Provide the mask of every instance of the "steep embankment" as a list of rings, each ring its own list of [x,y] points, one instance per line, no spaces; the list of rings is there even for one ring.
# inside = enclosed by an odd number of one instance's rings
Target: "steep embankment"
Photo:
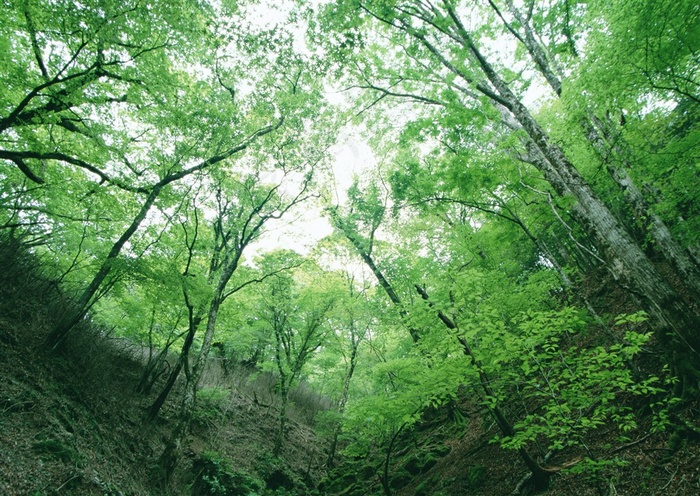
[[[498,432],[483,406],[474,401],[473,391],[461,390],[459,403],[424,413],[422,422],[398,436],[390,451],[380,444],[370,456],[343,460],[323,482],[324,449],[308,424],[319,406],[311,396],[298,402],[281,456],[272,455],[277,420],[271,376],[261,375],[255,380],[240,370],[226,373],[213,363],[205,377],[206,383],[178,466],[169,484],[161,481],[158,459],[176,422],[180,392],[177,388],[156,422],[144,423],[145,414],[162,384],[156,383],[149,396],[134,391],[144,369],[142,349],[112,338],[85,321],[59,353],[41,346],[55,316],[68,304],[55,285],[37,274],[38,263],[18,243],[0,242],[0,471],[0,495],[179,495],[233,494],[282,495],[339,494],[349,495],[390,494],[400,496],[503,495],[519,487],[527,470],[516,454],[490,442]],[[691,427],[651,434],[644,404],[621,398],[640,415],[640,426],[628,433],[629,441],[618,441],[617,425],[604,425],[585,441],[589,452],[561,449],[546,460],[547,468],[554,474],[547,494],[560,496],[665,494],[694,495],[700,491],[700,452]],[[591,454],[617,462],[601,468],[597,473],[576,474],[577,461]],[[677,426],[698,416],[696,403],[683,405],[671,411]],[[522,405],[506,405],[516,419]]]
[[[342,494],[346,496],[386,495],[387,491],[382,488],[381,478],[387,473],[389,490],[392,496],[497,496],[513,494],[534,494],[527,480],[528,470],[516,452],[503,449],[491,441],[499,432],[494,422],[483,409],[465,394],[457,407],[463,414],[458,420],[445,408],[429,411],[415,428],[404,432],[395,442],[387,463],[387,446],[378,447],[373,456],[364,459],[346,460],[332,472],[331,477],[321,487],[325,494]],[[553,474],[548,488],[540,493],[549,496],[602,496],[679,495],[695,496],[700,493],[700,447],[694,434],[683,427],[656,434],[650,432],[651,418],[645,416],[637,429],[629,433],[629,441],[619,441],[619,427],[611,423],[603,426],[587,440],[588,453],[581,449],[566,449],[549,454],[544,467]],[[580,471],[586,468],[582,462],[589,453],[601,460],[610,460],[595,470]],[[698,414],[684,407],[674,413],[678,419]],[[537,451],[538,457],[547,454]]]
[[[262,406],[255,398],[263,398],[264,381],[252,381],[242,375],[224,376],[214,368],[208,376],[208,391],[194,415],[193,427],[174,475],[168,484],[161,482],[157,460],[175,423],[179,391],[175,391],[156,422],[144,423],[145,412],[160,388],[158,383],[149,397],[134,391],[144,367],[140,349],[104,335],[86,321],[59,353],[47,350],[41,345],[54,317],[68,304],[55,285],[38,275],[36,259],[26,253],[19,244],[5,241],[0,246],[0,442],[0,495],[52,495],[69,494],[92,495],[227,494],[224,488],[267,494],[281,490],[287,494],[309,494],[322,475],[319,468],[323,458],[312,431],[307,425],[292,419],[286,444],[279,457],[272,455],[276,418],[274,406]]]

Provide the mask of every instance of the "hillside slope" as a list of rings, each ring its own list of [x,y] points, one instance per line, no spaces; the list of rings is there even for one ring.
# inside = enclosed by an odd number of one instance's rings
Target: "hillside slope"
[[[273,455],[277,413],[271,376],[256,375],[242,367],[225,374],[213,359],[207,374],[192,428],[173,477],[167,483],[161,480],[158,460],[176,423],[181,390],[176,389],[155,423],[144,422],[145,413],[162,386],[157,382],[150,395],[134,392],[144,369],[143,350],[127,342],[109,337],[87,321],[79,326],[59,353],[45,348],[42,343],[55,316],[68,302],[55,285],[37,274],[38,261],[16,243],[0,243],[0,377],[0,495],[204,495],[215,494],[274,495],[341,494],[345,495],[390,494],[401,496],[501,495],[528,488],[523,483],[527,470],[515,452],[505,450],[490,442],[498,431],[483,407],[473,402],[468,391],[461,391],[459,403],[424,413],[421,423],[399,435],[390,450],[379,442],[366,458],[340,458],[337,466],[326,474],[326,446],[310,426],[321,405],[312,393],[298,394],[285,444],[280,456]],[[563,450],[546,459],[547,468],[555,474],[546,493],[558,496],[641,495],[696,495],[700,489],[700,451],[691,421],[699,415],[695,404],[687,404],[673,411],[677,428],[664,433],[649,433],[651,418],[644,415],[644,404],[630,405],[641,412],[639,428],[629,433],[629,442],[616,441],[616,425],[603,426],[587,443],[588,453]],[[576,473],[577,462],[591,454],[618,462],[594,473]]]
[[[215,394],[203,395],[182,457],[170,482],[166,485],[159,480],[157,461],[174,426],[180,391],[175,391],[155,423],[144,423],[145,412],[160,389],[157,383],[150,396],[136,393],[135,387],[143,371],[141,349],[105,335],[89,325],[81,325],[60,352],[45,349],[42,344],[53,318],[67,302],[54,285],[36,273],[37,261],[17,244],[4,242],[0,248],[3,268],[0,272],[0,495],[51,495],[66,494],[95,495],[222,494],[221,487],[235,487],[265,493],[309,494],[320,479],[323,456],[312,430],[292,417],[286,443],[279,457],[273,455],[273,442],[277,419],[274,407],[263,401],[266,383],[240,374],[223,378],[215,369],[208,374],[206,387]]]

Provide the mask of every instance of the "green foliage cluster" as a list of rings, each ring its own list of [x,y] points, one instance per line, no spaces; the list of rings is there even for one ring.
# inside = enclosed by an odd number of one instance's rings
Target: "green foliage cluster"
[[[584,446],[588,432],[610,424],[616,425],[620,432],[619,442],[629,441],[628,433],[637,428],[636,417],[633,406],[625,406],[624,397],[642,396],[648,402],[665,391],[667,376],[663,381],[659,376],[636,377],[630,365],[650,338],[650,334],[631,331],[625,332],[623,342],[610,345],[581,348],[565,341],[573,341],[562,329],[571,324],[565,312],[552,315],[527,315],[520,324],[522,349],[517,353],[511,380],[518,381],[518,397],[525,404],[533,405],[533,410],[516,423],[517,435],[500,438],[501,446],[510,449],[518,449],[530,442],[547,440],[548,448],[556,451],[572,446]],[[616,322],[620,325],[626,323],[639,323],[645,320],[643,313],[617,317]],[[664,416],[669,405],[659,401],[660,410],[659,415]]]
[[[40,455],[47,455],[68,464],[78,467],[82,466],[82,458],[73,443],[60,438],[52,437],[47,437],[49,438],[40,439],[34,442],[32,446],[33,450]]]
[[[289,427],[287,405],[297,384],[310,384],[336,408],[320,419],[325,437],[347,457],[370,457],[368,478],[389,467],[395,440],[415,433],[428,411],[449,410],[460,429],[467,422],[458,409],[466,390],[484,414],[498,418],[505,404],[513,425],[500,424],[499,446],[523,453],[536,446],[588,454],[574,470],[593,473],[619,461],[593,455],[587,440],[604,425],[616,424],[622,443],[639,427],[639,404],[648,406],[654,433],[670,426],[674,386],[692,398],[700,382],[697,354],[700,240],[700,80],[700,12],[693,0],[529,2],[525,13],[517,2],[441,2],[337,0],[318,6],[292,1],[283,22],[250,19],[259,2],[87,0],[76,7],[65,1],[5,2],[0,21],[0,237],[31,246],[63,291],[76,296],[76,306],[59,309],[47,344],[55,348],[87,315],[146,349],[153,367],[143,378],[145,392],[168,375],[163,402],[184,369],[192,403],[182,402],[182,417],[213,426],[223,413],[229,390],[200,384],[212,346],[219,350],[225,377],[238,362],[273,377],[280,411],[275,453],[280,453]],[[263,250],[267,228],[318,197],[334,231],[306,256],[289,249]],[[325,169],[343,124],[362,126],[376,165],[342,184]],[[205,452],[197,461],[200,494],[256,494],[264,487],[215,452]],[[381,476],[385,493],[402,486],[438,459],[433,453]],[[275,457],[262,463],[269,490],[294,491],[297,483]],[[58,440],[38,440],[35,451],[76,463],[77,454]],[[657,347],[668,362],[650,370],[638,364],[646,350]],[[330,106],[328,86],[347,86],[348,101]],[[466,486],[477,486],[485,473],[480,465],[465,475]],[[6,314],[24,312],[23,305],[3,304]],[[10,265],[0,267],[4,281],[17,272]],[[20,333],[0,331],[4,340],[22,339]],[[0,283],[0,296],[17,301]],[[620,314],[611,325],[600,314]],[[616,290],[614,302],[600,301]]]
[[[224,496],[229,495],[256,496],[262,494],[264,483],[243,471],[236,470],[230,461],[219,453],[211,451],[205,451],[198,456],[193,465],[195,471],[197,475],[192,494],[199,496]]]

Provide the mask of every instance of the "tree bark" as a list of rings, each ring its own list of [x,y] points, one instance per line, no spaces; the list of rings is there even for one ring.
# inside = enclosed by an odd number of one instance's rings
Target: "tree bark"
[[[349,363],[349,367],[344,379],[343,388],[338,406],[338,413],[342,415],[344,412],[349,396],[350,383],[354,373],[360,340],[353,340]],[[327,461],[327,467],[333,467],[335,455],[337,450],[338,439],[341,431],[342,425],[339,423],[334,429],[328,456]]]
[[[369,253],[364,248],[362,244],[352,232],[345,226],[340,218],[336,214],[334,221],[337,227],[350,242],[365,263],[372,272],[375,277],[386,293],[390,300],[398,310],[401,317],[406,321],[408,318],[408,314],[400,298],[392,286],[378,267]],[[419,334],[417,330],[409,324],[407,328],[415,344],[419,339]]]
[[[651,238],[657,251],[663,256],[679,276],[678,281],[690,294],[690,301],[700,301],[700,271],[689,254],[672,235],[669,228],[651,208],[627,171],[631,165],[624,160],[625,153],[620,149],[608,123],[602,121],[590,112],[581,122],[587,139],[595,150],[603,157],[607,157],[614,151],[623,162],[623,166],[615,166],[611,160],[605,160],[607,171],[622,193],[635,214],[638,224]],[[518,21],[524,34],[520,35],[502,18],[506,26],[523,44],[537,67],[557,96],[561,96],[562,85],[561,80],[561,71],[553,67],[554,61],[535,37],[528,20],[524,18],[511,0],[506,0],[509,10]],[[492,3],[494,10],[498,12],[497,7]]]
[[[136,231],[145,218],[148,212],[156,200],[162,188],[156,185],[151,191],[141,208],[125,231],[113,245],[108,255],[91,281],[85,289],[76,303],[76,308],[66,311],[46,340],[46,345],[55,350],[63,341],[69,332],[84,316],[94,302],[93,298],[104,281],[112,270],[115,261],[126,243]]]
[[[651,317],[660,339],[667,347],[683,357],[685,366],[681,373],[691,375],[694,385],[698,382],[697,364],[700,357],[700,319],[688,306],[684,305],[678,293],[668,284],[633,238],[592,190],[558,146],[550,142],[548,136],[517,97],[480,52],[450,5],[446,4],[447,12],[454,22],[457,35],[476,61],[482,71],[528,136],[532,145],[529,151],[539,157],[535,164],[559,196],[572,197],[575,201],[571,208],[573,216],[584,226],[590,230],[600,255],[613,277],[635,298]]]
[[[170,394],[183,368],[186,368],[189,357],[190,350],[198,327],[201,321],[201,317],[196,317],[190,321],[189,329],[181,350],[177,364],[171,372],[163,389],[155,401],[149,409],[146,419],[148,421],[152,421],[156,419],[163,405]]]
[[[591,115],[582,124],[589,140],[598,153],[603,157],[608,156],[610,151],[615,152],[623,164],[617,167],[611,160],[606,160],[606,168],[610,176],[618,186],[634,213],[640,227],[651,237],[655,251],[661,254],[678,275],[678,281],[690,294],[690,299],[695,302],[700,301],[700,271],[691,256],[680,244],[675,238],[666,224],[651,208],[641,192],[634,182],[628,171],[631,165],[625,158],[625,152],[617,145],[608,124]]]

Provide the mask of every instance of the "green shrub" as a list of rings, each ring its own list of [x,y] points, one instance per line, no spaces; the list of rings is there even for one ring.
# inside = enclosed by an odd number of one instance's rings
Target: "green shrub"
[[[37,453],[49,455],[53,458],[76,466],[80,466],[81,460],[79,453],[76,449],[65,442],[61,440],[53,438],[38,440],[33,444],[33,448]]]
[[[485,481],[486,477],[486,468],[481,465],[474,465],[469,468],[466,474],[465,481],[468,487],[472,489],[477,489]]]
[[[296,476],[290,471],[283,459],[276,456],[268,452],[264,452],[258,458],[257,468],[260,474],[263,478],[267,489],[271,490],[275,490],[283,489],[288,491],[292,491],[298,486],[302,485],[301,481],[298,481]]]
[[[225,496],[229,495],[252,496],[258,496],[264,487],[263,483],[245,472],[233,469],[231,461],[215,451],[205,451],[194,461],[194,468],[197,474],[193,490],[194,496]]]

